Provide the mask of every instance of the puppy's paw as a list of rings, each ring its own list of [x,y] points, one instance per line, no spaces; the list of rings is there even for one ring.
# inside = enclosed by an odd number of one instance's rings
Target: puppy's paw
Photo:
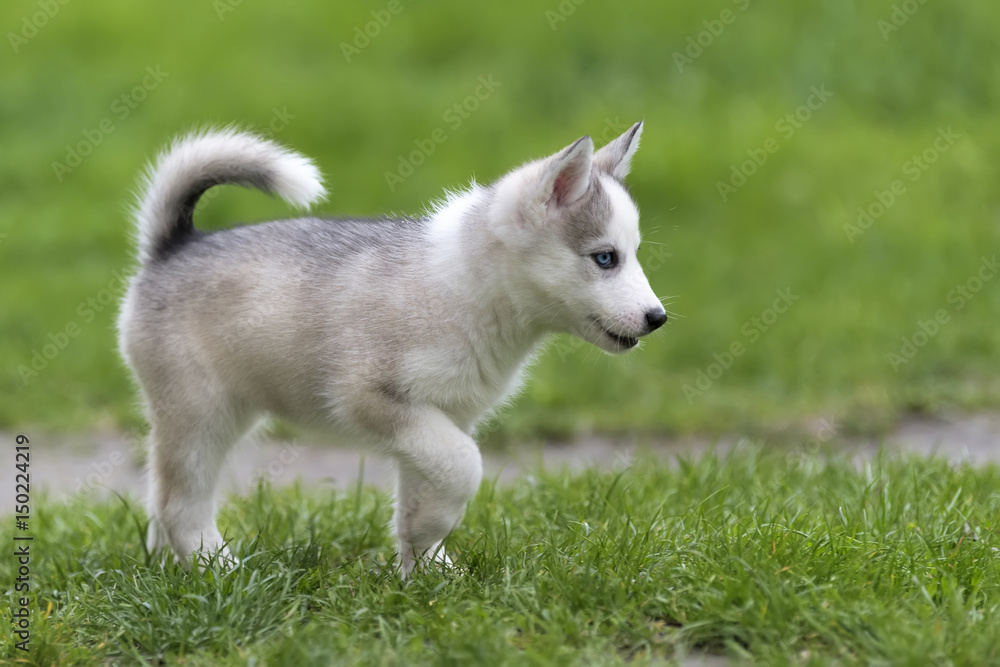
[[[416,555],[412,547],[404,549],[404,545],[400,544],[400,572],[403,579],[409,578],[413,573],[421,571],[454,571],[454,565],[451,559],[444,550],[443,546],[439,543],[422,554]]]

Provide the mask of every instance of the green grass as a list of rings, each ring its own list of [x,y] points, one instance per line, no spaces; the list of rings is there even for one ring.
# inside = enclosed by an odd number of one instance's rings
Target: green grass
[[[144,517],[124,500],[67,504],[42,500],[33,516],[31,654],[16,653],[7,637],[0,655],[34,664],[326,665],[331,664],[647,664],[705,651],[756,664],[982,665],[1000,662],[1000,469],[954,467],[940,460],[880,458],[860,468],[848,461],[745,448],[725,457],[710,455],[666,468],[641,460],[615,471],[571,475],[539,472],[505,488],[486,483],[446,546],[457,562],[454,571],[427,571],[404,583],[384,566],[393,549],[387,530],[390,505],[384,494],[365,488],[344,493],[262,488],[225,506],[220,522],[244,564],[231,572],[215,566],[192,574],[148,558],[140,543]],[[2,579],[14,577],[11,557],[0,559]],[[5,521],[0,538],[10,545],[11,527]]]
[[[333,192],[323,214],[363,214],[419,210],[443,188],[492,179],[530,157],[548,154],[588,132],[600,143],[613,135],[613,125],[645,118],[646,128],[630,181],[642,212],[646,238],[642,257],[657,293],[676,296],[674,323],[630,359],[611,359],[562,339],[539,362],[535,379],[496,436],[563,435],[579,431],[778,432],[820,416],[835,418],[850,430],[878,431],[908,411],[996,408],[1000,403],[997,280],[988,281],[960,311],[948,295],[1000,246],[1000,127],[996,120],[1000,91],[994,38],[1000,7],[990,0],[927,3],[885,38],[877,22],[890,18],[894,0],[750,3],[744,12],[734,3],[584,3],[553,29],[546,14],[560,3],[410,3],[348,64],[339,46],[369,20],[373,5],[312,1],[288,8],[245,1],[220,17],[213,2],[182,8],[109,0],[95,5],[67,3],[19,50],[6,45],[0,75],[0,270],[4,314],[0,322],[0,425],[65,430],[135,424],[131,386],[114,350],[114,307],[87,307],[131,261],[124,208],[139,169],[169,138],[198,124],[236,122],[266,130],[278,113],[292,115],[275,136],[319,160]],[[208,228],[287,215],[287,208],[260,195],[233,190],[209,202],[197,223]],[[439,126],[449,137],[404,183],[391,192],[383,174]],[[781,146],[738,191],[722,201],[716,184],[771,137]],[[951,319],[898,373],[886,358],[941,308]],[[897,178],[908,188],[853,244],[843,230]],[[737,19],[680,72],[673,57],[728,6]],[[107,117],[115,127],[72,172],[59,179],[51,167]],[[754,343],[741,330],[787,287],[801,298]],[[747,349],[704,394],[688,401],[683,390],[736,341]],[[443,114],[489,74],[502,85],[454,130]],[[71,322],[81,330],[26,386],[18,370]],[[789,138],[775,124],[823,84],[834,95]],[[904,165],[949,126],[961,136],[913,182]],[[126,117],[116,100],[142,82],[148,65],[169,73]],[[0,33],[19,32],[34,3],[0,6]]]

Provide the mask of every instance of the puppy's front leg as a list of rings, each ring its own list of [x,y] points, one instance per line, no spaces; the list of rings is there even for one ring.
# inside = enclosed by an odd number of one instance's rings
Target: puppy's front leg
[[[399,466],[395,519],[401,568],[405,576],[412,570],[418,558],[426,556],[449,563],[447,558],[439,549],[440,542],[461,522],[467,503],[476,493],[482,478],[482,462],[479,450],[473,439],[459,428],[446,416],[435,408],[424,407],[414,411],[408,426],[399,433],[394,442],[395,453]]]
[[[398,479],[395,518],[401,569],[404,577],[411,572],[420,557],[430,556],[447,563],[447,557],[437,550],[441,542],[461,521],[467,503],[476,493],[482,478],[482,459],[476,442],[440,410],[434,407],[405,405],[384,396],[364,401],[363,417],[368,426],[388,442],[390,452],[398,463]]]

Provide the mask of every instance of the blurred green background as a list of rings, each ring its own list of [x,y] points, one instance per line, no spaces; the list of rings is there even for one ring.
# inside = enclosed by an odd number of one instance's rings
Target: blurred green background
[[[641,210],[645,239],[641,256],[656,292],[674,296],[672,324],[626,358],[613,358],[566,338],[557,340],[540,359],[530,385],[493,433],[497,438],[564,435],[594,430],[669,433],[781,432],[831,416],[850,431],[880,432],[906,412],[989,409],[1000,404],[999,282],[984,263],[1000,246],[1000,126],[996,112],[1000,82],[996,37],[1000,8],[995,2],[795,2],[536,2],[262,3],[223,1],[192,3],[74,2],[4,2],[0,79],[0,368],[0,428],[35,427],[57,431],[128,426],[139,422],[129,378],[114,349],[116,275],[132,264],[126,209],[140,168],[174,135],[197,126],[234,123],[263,130],[318,160],[332,191],[321,213],[343,215],[419,211],[444,188],[493,179],[528,159],[553,152],[588,133],[601,145],[640,117],[647,122],[630,181]],[[212,198],[199,212],[198,225],[210,228],[289,215],[281,202],[233,187]],[[385,176],[438,127],[447,136],[412,174],[390,189]],[[463,116],[448,111],[474,93],[482,76],[499,84]],[[798,297],[784,314],[769,313],[779,289]],[[859,206],[871,212],[871,224],[855,235]],[[725,354],[736,342],[745,352],[729,360]],[[913,356],[894,365],[888,354]]]

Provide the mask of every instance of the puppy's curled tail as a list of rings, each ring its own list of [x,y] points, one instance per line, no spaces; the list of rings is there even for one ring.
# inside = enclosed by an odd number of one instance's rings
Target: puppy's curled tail
[[[197,200],[212,186],[231,183],[275,193],[293,205],[304,208],[324,198],[325,193],[320,172],[309,159],[253,134],[232,129],[202,131],[179,138],[148,167],[143,180],[134,212],[140,261],[144,263],[167,256],[195,233],[192,217]]]

